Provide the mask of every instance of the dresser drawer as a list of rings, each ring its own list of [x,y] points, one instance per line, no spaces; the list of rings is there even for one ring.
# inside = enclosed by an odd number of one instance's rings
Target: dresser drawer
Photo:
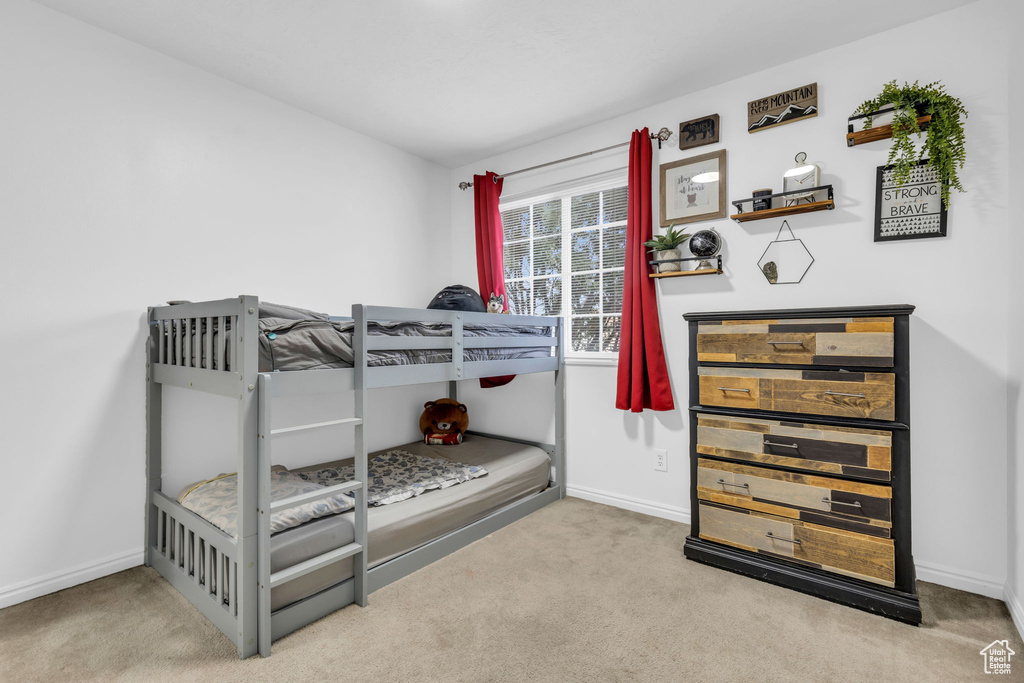
[[[744,320],[699,322],[697,334],[697,358],[699,362],[752,363],[765,364],[843,365],[889,368],[893,366],[894,348],[894,318],[841,318],[770,320]]]
[[[895,375],[888,373],[870,373],[834,371],[704,367],[699,367],[698,371],[699,379],[699,398],[702,405],[857,418],[867,418],[891,421],[895,419]]]
[[[822,474],[837,474],[887,482],[891,480],[892,458],[892,434],[886,431],[810,424],[806,423],[704,414],[697,414],[697,454],[722,458],[789,467]]]
[[[892,540],[782,518],[758,512],[701,503],[699,507],[699,538],[757,553],[776,557],[893,588],[895,580],[895,554]]]
[[[846,481],[827,477],[786,472],[759,467],[699,458],[698,463],[697,491],[699,499],[760,512],[764,512],[790,519],[833,527],[885,538],[891,537],[892,522],[891,505],[891,489],[886,486]]]

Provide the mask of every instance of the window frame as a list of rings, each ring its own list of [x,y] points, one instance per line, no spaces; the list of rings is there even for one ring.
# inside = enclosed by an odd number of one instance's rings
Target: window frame
[[[545,203],[558,198],[562,203],[560,233],[561,240],[561,272],[556,276],[533,276],[533,243],[537,239],[533,232],[532,215],[531,220],[530,236],[525,240],[513,240],[509,243],[526,241],[530,242],[531,266],[531,275],[521,278],[503,279],[504,283],[541,280],[547,277],[560,277],[562,289],[560,317],[566,320],[562,342],[567,360],[600,361],[594,364],[609,365],[619,357],[619,351],[574,351],[571,347],[573,318],[597,317],[599,321],[606,317],[604,313],[603,290],[599,299],[599,310],[597,314],[574,316],[571,311],[572,293],[572,275],[614,272],[619,268],[589,270],[576,272],[572,271],[572,234],[584,231],[627,224],[627,220],[591,225],[573,229],[571,225],[571,201],[574,196],[596,192],[602,192],[628,186],[627,169],[623,168],[588,180],[574,181],[515,195],[499,201],[499,213]],[[625,261],[620,272],[625,273]],[[622,311],[620,307],[619,317],[621,322]],[[603,261],[603,247],[601,254]]]

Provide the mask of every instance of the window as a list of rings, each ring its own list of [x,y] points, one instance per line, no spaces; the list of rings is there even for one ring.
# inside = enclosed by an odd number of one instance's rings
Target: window
[[[504,276],[510,307],[514,313],[533,315],[561,315],[566,317],[571,351],[578,353],[617,353],[619,345],[626,239],[627,190],[624,179],[579,190],[512,201],[501,205],[504,240]]]

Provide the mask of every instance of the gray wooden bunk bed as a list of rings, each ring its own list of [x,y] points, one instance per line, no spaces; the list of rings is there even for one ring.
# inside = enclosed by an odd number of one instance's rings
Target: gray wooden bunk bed
[[[150,307],[147,355],[147,451],[146,564],[155,568],[235,644],[242,659],[257,653],[269,657],[271,642],[352,602],[365,607],[368,594],[566,495],[563,322],[561,318],[353,305],[351,318],[334,318],[330,321],[351,321],[352,367],[285,372],[260,372],[259,300],[254,295],[216,301]],[[548,486],[427,543],[372,567],[368,567],[367,496],[366,398],[368,389],[446,381],[450,397],[457,399],[459,380],[539,372],[554,372],[555,444],[542,444],[505,436],[468,434],[541,448],[551,460]],[[162,491],[162,388],[164,384],[219,395],[237,400],[237,533],[230,536]],[[350,423],[354,428],[354,480],[271,502],[270,483],[274,435]],[[352,541],[272,573],[270,513],[334,496],[349,491],[355,498]],[[354,391],[354,414],[336,420],[276,428],[270,426],[275,398]],[[291,604],[272,608],[271,590],[343,562],[351,562],[351,577]],[[440,324],[448,330],[444,336],[389,336],[370,332],[370,327],[398,323]],[[373,365],[374,354],[441,349],[445,355],[398,365]],[[550,348],[543,356],[478,361],[481,351],[539,346]],[[551,329],[550,336],[525,338],[503,330],[517,325]],[[467,334],[466,326],[490,326],[487,337]]]

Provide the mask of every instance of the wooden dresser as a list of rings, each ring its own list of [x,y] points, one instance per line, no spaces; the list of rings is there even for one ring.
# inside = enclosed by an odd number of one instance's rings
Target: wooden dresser
[[[686,314],[690,341],[691,535],[686,538],[685,554],[689,558],[914,624],[921,622],[911,544],[909,358],[909,319],[913,305],[879,306]]]

